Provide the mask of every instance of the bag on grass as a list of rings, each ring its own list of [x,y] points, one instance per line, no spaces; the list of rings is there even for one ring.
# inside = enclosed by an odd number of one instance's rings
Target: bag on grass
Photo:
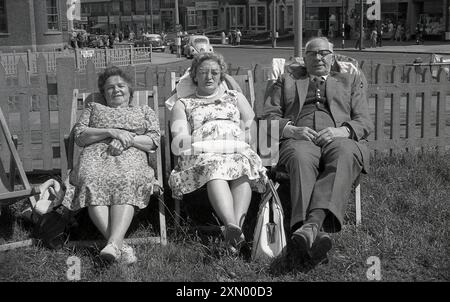
[[[62,199],[64,196],[64,191],[60,183],[56,180],[50,179],[39,186],[40,195],[38,201],[34,203],[32,210],[32,220],[34,223],[33,236],[37,239],[41,240],[44,246],[50,249],[58,249],[62,247],[67,238],[69,228],[72,222],[72,214],[68,209],[61,205]]]
[[[284,228],[284,218],[282,206],[277,192],[273,183],[270,179],[268,183],[268,188],[263,196],[262,201],[259,208],[257,221],[254,233],[254,237],[252,251],[252,260],[277,257],[282,253],[286,246],[286,238]]]
[[[67,239],[68,235],[68,230],[71,224],[72,218],[70,211],[61,206],[59,208],[40,216],[37,220],[37,222],[34,227],[34,237],[41,240],[44,246],[50,249],[59,249],[63,246]]]

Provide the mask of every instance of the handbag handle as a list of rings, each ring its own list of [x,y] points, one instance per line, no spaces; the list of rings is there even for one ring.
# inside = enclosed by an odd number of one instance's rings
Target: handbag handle
[[[277,189],[279,186],[278,182],[275,186],[272,181],[272,180],[269,179],[268,182],[269,189],[271,190],[272,196],[274,198],[269,198],[268,202],[270,203],[269,210],[269,221],[270,223],[274,223],[274,213],[273,209],[274,203],[275,201],[275,204],[278,204],[282,212],[282,206],[277,191]]]

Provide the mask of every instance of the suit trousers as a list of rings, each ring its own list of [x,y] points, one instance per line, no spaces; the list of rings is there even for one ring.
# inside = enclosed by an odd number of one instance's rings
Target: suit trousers
[[[288,139],[281,143],[278,168],[288,173],[290,178],[291,218],[290,223],[291,227],[297,223],[305,220],[309,211],[319,208],[328,210],[323,225],[324,232],[339,232],[342,226],[346,204],[351,192],[352,185],[359,175],[363,167],[362,155],[354,140],[347,138],[338,138],[322,147],[317,146],[312,141]]]

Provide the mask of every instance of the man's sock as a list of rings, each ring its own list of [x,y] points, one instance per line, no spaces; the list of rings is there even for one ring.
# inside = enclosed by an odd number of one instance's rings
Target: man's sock
[[[295,224],[294,225],[291,229],[292,234],[293,233],[303,225],[303,221],[301,221]]]
[[[308,223],[315,223],[318,227],[319,231],[320,230],[325,219],[327,214],[327,212],[326,210],[321,208],[317,208],[312,210],[308,213],[307,218],[305,222],[305,224]]]

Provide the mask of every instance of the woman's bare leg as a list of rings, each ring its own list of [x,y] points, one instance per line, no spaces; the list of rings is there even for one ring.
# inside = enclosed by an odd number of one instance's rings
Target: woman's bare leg
[[[132,221],[134,213],[134,207],[131,205],[126,204],[122,205],[115,205],[111,206],[110,217],[111,215],[110,226],[110,236],[108,239],[109,242],[114,242],[120,249],[122,246],[122,244],[127,231]]]
[[[246,215],[248,209],[251,201],[251,197],[252,193],[249,181],[247,175],[238,179],[231,181],[230,188],[231,186],[231,192],[233,197],[234,211],[235,219],[238,226],[242,228]]]
[[[110,231],[109,216],[110,212],[108,206],[89,206],[88,209],[89,216],[92,221],[97,228],[104,237],[106,239],[110,238],[109,237]]]
[[[233,197],[231,193],[228,181],[224,180],[212,180],[207,183],[207,187],[208,197],[212,206],[219,218],[224,224],[226,226],[231,223],[236,225],[236,223],[233,205]]]

